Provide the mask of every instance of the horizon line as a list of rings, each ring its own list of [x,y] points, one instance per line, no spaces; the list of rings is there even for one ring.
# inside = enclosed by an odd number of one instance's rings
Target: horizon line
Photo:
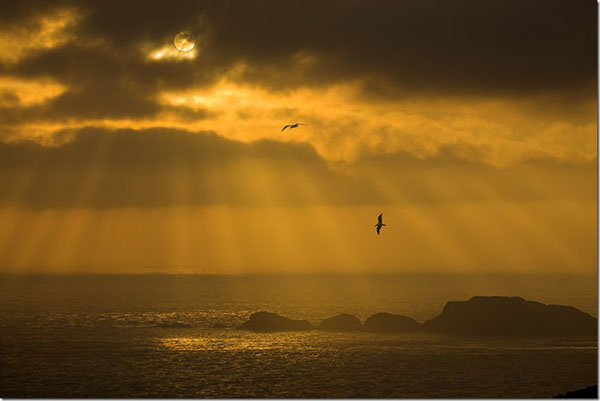
[[[478,272],[470,272],[458,271],[454,272],[438,271],[411,271],[401,272],[379,271],[357,272],[353,271],[343,272],[338,271],[306,272],[195,272],[165,272],[161,271],[151,272],[66,272],[26,271],[22,272],[12,271],[0,271],[0,275],[7,276],[118,276],[360,276],[371,275],[376,276],[403,275],[409,276],[424,275],[482,275],[498,275],[539,276],[598,276],[599,272],[590,273],[586,272],[566,272],[562,271],[552,272],[512,272],[500,271]]]

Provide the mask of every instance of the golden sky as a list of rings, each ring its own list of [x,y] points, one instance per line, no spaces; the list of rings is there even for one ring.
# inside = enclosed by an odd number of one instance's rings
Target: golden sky
[[[595,272],[597,228],[597,10],[595,1],[408,1],[258,1],[82,2],[78,1],[40,2],[34,0],[1,4],[0,9],[0,272],[183,272],[238,273],[265,272]],[[182,30],[194,36],[195,48],[184,53],[174,48],[173,37]],[[387,225],[378,237],[373,227],[380,212]],[[307,125],[281,132],[283,126],[297,121]]]

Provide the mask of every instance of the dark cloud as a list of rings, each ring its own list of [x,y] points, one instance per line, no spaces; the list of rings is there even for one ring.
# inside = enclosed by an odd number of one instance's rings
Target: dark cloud
[[[596,82],[596,5],[594,1],[531,0],[526,2],[497,0],[483,2],[475,0],[335,1],[255,1],[178,2],[162,4],[102,2],[92,8],[85,27],[92,34],[111,38],[117,44],[131,43],[143,36],[157,39],[163,35],[169,37],[182,27],[193,26],[200,15],[210,33],[209,45],[199,63],[211,61],[226,65],[237,60],[245,60],[260,73],[262,69],[282,69],[287,72],[296,61],[292,56],[298,52],[314,54],[322,61],[301,78],[307,81],[316,80],[322,83],[350,78],[379,77],[400,87],[415,90],[516,92],[566,88]],[[284,83],[276,81],[276,88]]]
[[[62,118],[66,117],[91,118],[149,117],[159,112],[162,106],[156,101],[156,94],[163,87],[178,89],[184,88],[193,83],[194,69],[191,65],[183,63],[167,64],[148,63],[144,60],[139,58],[137,53],[120,56],[104,46],[91,48],[69,45],[57,49],[41,51],[27,58],[13,71],[24,77],[31,78],[51,76],[67,87],[67,91],[38,109],[44,109],[43,118]]]
[[[427,158],[419,158],[409,153],[402,152],[386,155],[372,155],[363,157],[352,166],[352,170],[366,176],[380,177],[390,189],[398,194],[396,201],[426,203],[434,202],[496,200],[533,201],[553,199],[563,199],[596,200],[596,159],[588,160],[566,161],[550,157],[541,157],[527,159],[517,164],[501,167],[490,165],[484,162],[483,149],[462,145],[448,145],[440,148],[435,155]]]
[[[248,144],[230,141],[209,133],[197,134],[171,130],[148,130],[140,132],[125,130],[115,132],[87,129],[80,132],[63,132],[66,137],[73,136],[73,140],[58,147],[48,148],[29,142],[0,144],[0,166],[4,173],[0,181],[0,198],[3,203],[13,203],[38,208],[90,207],[97,208],[126,207],[152,207],[182,205],[229,204],[237,205],[296,204],[307,204],[313,201],[297,183],[297,178],[306,176],[316,187],[316,191],[329,202],[342,203],[342,196],[356,181],[332,173],[309,145],[286,145],[278,142],[264,141]],[[273,187],[274,193],[265,193]]]
[[[17,124],[39,120],[62,121],[69,119],[136,118],[153,117],[164,111],[173,113],[185,120],[196,120],[205,118],[212,114],[205,110],[196,111],[163,105],[157,102],[156,95],[161,88],[182,89],[195,82],[193,78],[195,74],[193,65],[183,63],[149,63],[139,57],[137,52],[119,56],[107,46],[83,47],[73,43],[56,49],[40,51],[24,59],[13,71],[24,78],[52,77],[56,79],[68,89],[64,93],[41,104],[22,106],[15,102],[0,109],[0,124]]]
[[[309,70],[314,79],[324,82],[341,79],[371,77],[410,91],[417,90],[466,93],[519,93],[594,84],[596,72],[596,3],[591,1],[566,2],[562,1],[478,1],[474,0],[442,1],[419,1],[283,2],[250,2],[208,11],[208,20],[213,22],[214,43],[222,53],[247,60],[261,69],[276,66],[287,67],[295,61],[291,56],[299,50],[314,54],[323,62]]]
[[[309,0],[191,1],[174,0],[169,2],[117,1],[80,2],[73,0],[54,3],[55,7],[72,5],[83,11],[84,19],[76,29],[77,41],[64,47],[33,54],[15,66],[3,68],[12,74],[32,76],[49,75],[69,84],[79,92],[65,94],[57,106],[67,109],[85,101],[90,101],[89,111],[74,106],[73,112],[128,114],[135,116],[152,109],[151,98],[159,88],[177,88],[212,83],[237,62],[244,62],[248,67],[241,79],[276,90],[285,90],[292,86],[325,85],[351,79],[365,81],[365,94],[392,98],[414,92],[424,93],[496,95],[523,95],[547,91],[571,91],[577,87],[587,99],[595,97],[597,42],[596,1],[530,0],[526,2],[515,0],[442,0],[313,1]],[[169,45],[174,34],[182,29],[191,29],[200,37],[207,35],[207,43],[196,60],[181,62],[149,62],[139,51],[140,42],[152,42],[158,45]],[[33,1],[4,3],[3,18],[14,21],[34,13],[48,12],[49,6]],[[314,58],[314,63],[302,64],[297,57],[300,53]]]
[[[79,207],[92,208],[191,206],[222,204],[242,206],[299,206],[315,204],[347,205],[391,203],[420,203],[485,200],[595,199],[595,162],[563,164],[552,160],[537,160],[506,168],[498,168],[460,158],[464,151],[451,148],[442,149],[434,158],[422,159],[402,153],[385,156],[365,156],[351,165],[335,167],[327,164],[310,145],[263,141],[244,143],[225,139],[211,133],[195,133],[164,129],[111,131],[89,128],[79,131],[66,131],[62,134],[66,143],[56,147],[44,147],[32,142],[0,143],[0,203],[38,209]]]

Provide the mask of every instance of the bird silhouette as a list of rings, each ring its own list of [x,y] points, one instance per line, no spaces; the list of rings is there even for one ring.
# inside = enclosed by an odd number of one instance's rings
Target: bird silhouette
[[[381,213],[378,217],[378,222],[375,226],[377,231],[378,236],[380,232],[382,226],[386,226],[387,225],[382,222],[382,217],[383,213]]]
[[[291,129],[296,128],[300,125],[305,125],[307,124],[300,123],[296,123],[294,124],[289,124],[284,126],[281,131],[282,132],[287,128],[289,127]]]

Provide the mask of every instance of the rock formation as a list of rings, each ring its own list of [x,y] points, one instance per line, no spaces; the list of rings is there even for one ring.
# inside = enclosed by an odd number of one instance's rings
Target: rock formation
[[[597,384],[592,386],[589,386],[583,389],[572,391],[553,397],[554,398],[581,398],[594,399],[598,399],[598,388]]]
[[[396,315],[387,313],[378,313],[368,317],[362,327],[363,331],[376,332],[398,332],[423,331],[423,325],[412,318],[400,315]]]
[[[339,314],[339,315],[323,320],[319,328],[320,330],[333,331],[356,331],[361,330],[361,323],[356,316],[348,314]]]
[[[307,320],[293,320],[274,313],[266,312],[258,312],[251,315],[248,321],[242,324],[239,328],[245,330],[260,332],[293,331],[306,330],[310,330],[314,328]]]
[[[436,332],[456,334],[485,335],[595,335],[597,331],[597,319],[571,306],[547,305],[532,301],[527,301],[519,297],[501,297],[497,296],[489,297],[476,296],[467,301],[456,301],[448,302],[439,316],[433,319],[426,321],[424,325],[426,330]]]
[[[588,314],[570,306],[548,305],[518,297],[488,296],[476,296],[467,301],[449,301],[440,315],[422,324],[409,317],[384,313],[378,313],[371,316],[362,325],[355,315],[342,314],[323,320],[319,327],[320,330],[344,332],[350,331],[397,332],[424,331],[447,334],[485,336],[570,336],[576,335],[595,336],[597,332],[597,319]],[[293,320],[268,312],[258,312],[251,315],[249,320],[242,325],[239,329],[264,332],[299,330],[310,330],[315,328],[306,320]],[[170,323],[159,327],[190,327],[184,324],[179,325]]]

